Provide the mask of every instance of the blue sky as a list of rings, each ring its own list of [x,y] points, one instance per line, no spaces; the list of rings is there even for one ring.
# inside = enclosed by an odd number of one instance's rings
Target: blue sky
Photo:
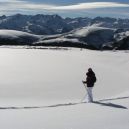
[[[107,17],[115,17],[128,18],[129,16],[129,0],[0,0],[0,15],[10,15],[19,13],[24,14],[57,14],[62,16],[63,17],[81,17],[79,16],[86,17],[94,17],[98,16]]]

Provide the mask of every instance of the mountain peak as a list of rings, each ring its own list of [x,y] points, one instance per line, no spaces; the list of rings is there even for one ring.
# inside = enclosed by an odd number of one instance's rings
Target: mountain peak
[[[49,15],[40,14],[32,15],[27,15],[19,14],[20,13],[10,16],[6,16],[4,15],[0,17],[0,29],[11,29],[28,32],[31,33],[40,35],[59,34],[71,31],[72,30],[82,27],[86,27],[92,25],[114,29],[125,29],[129,28],[129,19],[118,19],[107,17],[98,17],[91,19],[93,18],[84,17],[68,18],[63,18],[57,14]]]

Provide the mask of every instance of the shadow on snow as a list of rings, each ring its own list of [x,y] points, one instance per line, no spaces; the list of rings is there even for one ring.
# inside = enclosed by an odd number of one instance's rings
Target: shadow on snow
[[[20,107],[12,107],[14,106],[10,107],[0,107],[1,111],[3,109],[32,109],[45,108],[58,107],[65,106],[69,106],[81,104],[86,104],[86,102],[80,102],[76,103],[70,103],[58,104],[46,106],[34,106]],[[116,98],[106,99],[95,101],[94,100],[93,104],[98,104],[102,106],[106,106],[116,108],[125,109],[129,109],[126,107],[121,105],[110,103],[112,102],[104,102],[106,101],[115,100],[124,99],[128,99],[129,97],[129,96],[125,97],[120,97]]]

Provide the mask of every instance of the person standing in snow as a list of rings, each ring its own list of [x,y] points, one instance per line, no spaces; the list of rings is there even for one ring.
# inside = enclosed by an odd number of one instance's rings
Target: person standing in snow
[[[96,78],[95,74],[92,69],[93,68],[89,68],[87,73],[86,74],[87,78],[86,76],[86,81],[82,81],[84,85],[87,84],[86,90],[87,90],[88,103],[89,102],[93,102],[93,97],[92,90],[94,86],[95,81],[96,83]]]

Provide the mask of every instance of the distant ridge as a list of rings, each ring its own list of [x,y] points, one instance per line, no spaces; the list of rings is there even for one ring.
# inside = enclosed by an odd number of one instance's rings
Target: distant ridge
[[[100,27],[104,27],[114,29],[125,30],[129,30],[129,19],[112,18],[108,17],[102,17],[90,18],[86,17],[68,18],[62,18],[61,16],[57,15],[47,15],[41,14],[33,15],[29,15],[15,14],[17,15],[5,16],[7,15],[0,16],[0,29],[4,29],[15,30],[26,32],[39,35],[47,35],[60,34],[65,33],[78,28],[90,26],[94,25]]]
[[[74,47],[91,49],[96,50],[129,50],[129,31],[120,31],[116,29],[112,29],[103,27],[91,26],[87,26],[89,27],[84,27],[72,30],[72,31],[66,33],[53,35],[39,35],[31,34],[26,32],[18,31],[14,30],[0,29],[0,45],[20,45],[35,46],[35,48],[41,46],[45,46],[64,47]]]

